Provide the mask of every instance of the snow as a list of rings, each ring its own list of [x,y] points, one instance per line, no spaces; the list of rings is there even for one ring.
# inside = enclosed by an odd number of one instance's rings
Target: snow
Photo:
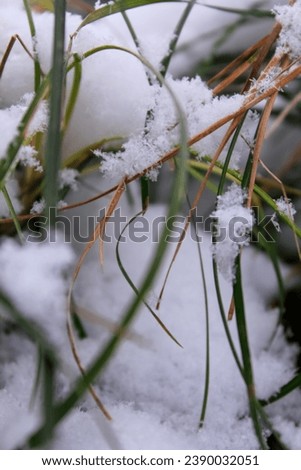
[[[296,348],[286,342],[282,328],[277,326],[279,312],[269,306],[278,289],[274,271],[264,255],[248,245],[254,214],[244,206],[246,194],[234,184],[218,200],[213,216],[227,236],[212,247],[209,235],[202,232],[201,250],[203,254],[209,300],[211,370],[208,406],[203,429],[199,428],[205,376],[205,306],[196,243],[188,233],[173,268],[158,315],[184,348],[177,346],[163,331],[145,308],[141,308],[129,332],[101,376],[96,380],[95,387],[113,418],[112,423],[106,422],[89,395],[85,395],[58,427],[48,447],[55,449],[252,449],[258,447],[248,409],[247,394],[227,341],[217,304],[212,268],[212,252],[225,279],[220,280],[225,311],[231,303],[231,283],[235,279],[234,260],[242,248],[243,278],[247,319],[258,398],[267,398],[295,375]],[[77,103],[63,142],[64,159],[83,148],[100,144],[96,153],[101,159],[101,170],[109,179],[105,184],[97,174],[97,190],[119,178],[141,172],[179,142],[179,115],[167,87],[149,83],[145,68],[139,60],[126,52],[107,49],[82,61],[82,80]],[[71,273],[76,261],[73,249],[85,248],[80,242],[66,243],[64,235],[54,231],[41,243],[37,234],[28,227],[24,230],[27,240],[22,246],[16,240],[4,237],[0,241],[1,289],[27,320],[40,329],[60,359],[55,398],[60,401],[70,392],[79,373],[71,353],[66,330],[66,305]],[[3,346],[0,350],[0,448],[19,448],[41,422],[39,393],[33,401],[33,387],[36,375],[37,359],[36,347],[13,323],[8,312],[1,307],[0,341]],[[112,325],[118,325],[121,315],[134,295],[117,266],[113,244],[105,244],[105,262],[103,268],[99,265],[97,247],[93,248],[81,270],[74,291],[74,303],[90,314],[83,321],[89,337],[77,341],[78,352],[86,368],[110,336]],[[186,119],[190,138],[241,106],[244,98],[239,95],[215,97],[201,78],[177,79],[173,77],[208,53],[205,36],[230,24],[237,17],[197,6],[187,24],[180,44],[184,45],[200,36],[196,50],[176,55],[166,81],[177,97]],[[9,144],[16,136],[18,125],[33,98],[33,62],[17,41],[7,61],[0,86],[0,123],[1,127],[0,158],[4,158]],[[140,53],[157,69],[168,48],[174,28],[185,5],[155,5],[128,12],[141,41]],[[118,15],[82,29],[74,39],[71,51],[81,56],[93,47],[112,44],[136,50],[122,18]],[[286,444],[293,448],[300,448],[301,434],[295,423],[301,423],[300,393],[298,389],[293,394],[269,407],[269,416]],[[30,50],[31,39],[22,0],[2,1],[0,5],[0,46],[3,53],[12,35],[17,32]],[[156,247],[149,232],[145,244],[128,240],[121,244],[122,259],[132,279],[138,285]],[[301,4],[298,0],[294,7],[277,7],[277,18],[284,24],[279,46],[288,48],[293,57],[301,52],[297,27]],[[34,14],[37,50],[43,71],[47,73],[50,67],[53,20],[52,13]],[[251,113],[246,120],[229,166],[236,168],[248,156],[258,118]],[[225,126],[192,147],[199,159],[212,157],[225,131]],[[48,117],[47,103],[41,102],[27,132],[27,136],[46,130]],[[37,150],[30,144],[21,147],[17,161],[40,171]],[[9,176],[6,186],[17,213],[21,210],[19,183],[13,174]],[[150,295],[157,299],[175,245],[171,244],[165,261]],[[71,168],[60,171],[60,186],[76,189],[78,173]],[[121,150],[115,153],[105,152],[100,142],[121,137],[125,142]],[[82,21],[79,16],[67,14],[66,42]],[[164,206],[151,206],[146,215],[150,226],[167,211]],[[100,209],[98,204],[82,210],[80,222],[85,226],[87,217]],[[295,209],[281,200],[277,203],[281,211],[293,215]],[[235,346],[239,350],[235,319],[229,325]],[[10,216],[5,202],[0,194],[0,216]],[[43,212],[45,200],[35,201],[31,212]],[[139,209],[121,203],[128,217]],[[232,0],[231,6],[241,7],[241,2]],[[73,80],[69,73],[67,95]],[[145,124],[148,111],[152,111],[152,118]],[[150,176],[154,181],[158,175],[154,170]],[[232,218],[240,218],[233,228]],[[47,235],[46,228],[42,226],[42,234]],[[80,188],[78,199],[85,193]],[[224,160],[227,148],[219,159]],[[288,33],[292,28],[295,38]]]
[[[0,261],[1,265],[5,267],[5,275],[0,278],[0,289],[12,298],[17,308],[21,310],[27,318],[39,325],[44,332],[56,342],[60,341],[59,331],[64,330],[65,320],[63,313],[66,305],[66,292],[69,280],[64,276],[69,270],[73,257],[70,246],[58,241],[54,243],[37,243],[33,243],[33,234],[25,246],[19,245],[16,241],[8,239],[1,242]],[[31,301],[34,294],[34,302]]]
[[[59,185],[60,189],[62,189],[68,187],[75,191],[78,189],[78,185],[77,180],[79,173],[77,170],[70,168],[65,168],[59,171]]]
[[[301,11],[301,0],[296,0],[293,4],[289,5],[280,6],[276,6],[274,9],[276,16],[277,21],[282,25],[282,29],[279,37],[278,46],[279,50],[286,52],[290,55],[292,59],[296,59],[300,57],[301,53],[301,35],[300,31]]]
[[[296,213],[297,212],[293,205],[293,204],[290,199],[285,198],[283,196],[281,197],[275,201],[278,209],[279,211],[287,216],[293,220]]]
[[[113,417],[112,424],[106,423],[89,396],[84,397],[60,426],[50,446],[55,449],[102,449],[113,448],[136,449],[188,449],[207,448],[243,449],[258,448],[248,413],[246,390],[233,359],[223,328],[216,300],[210,294],[209,307],[210,316],[211,374],[208,406],[204,428],[198,430],[205,372],[205,326],[204,303],[196,244],[188,235],[185,241],[172,272],[160,311],[160,317],[184,347],[179,347],[162,331],[146,309],[141,309],[131,331],[140,336],[138,341],[130,337],[124,341],[102,376],[96,381],[96,388]],[[77,373],[65,335],[65,305],[66,279],[61,276],[72,260],[70,248],[58,243],[54,246],[47,244],[28,244],[24,248],[9,240],[2,244],[0,264],[6,268],[0,285],[26,316],[38,324],[54,344],[64,364],[59,379],[58,397],[64,397]],[[247,315],[258,393],[263,399],[294,375],[293,358],[296,350],[284,341],[282,331],[278,330],[277,341],[269,348],[269,341],[277,323],[277,311],[267,307],[271,294],[276,292],[276,281],[272,268],[261,254],[247,248],[243,255]],[[22,442],[39,418],[38,409],[28,410],[35,373],[35,353],[26,339],[22,338],[23,348],[18,347],[19,334],[15,332],[10,335],[9,350],[15,348],[10,357],[2,358],[4,370],[1,376],[0,409],[10,409],[9,414],[2,411],[1,436],[8,430],[9,440],[2,438],[2,446],[14,447]],[[92,256],[83,267],[75,292],[75,302],[102,318],[117,322],[132,293],[113,260],[114,247],[108,244],[105,248],[105,271],[100,269],[97,257]],[[122,259],[134,282],[138,282],[156,245],[150,240],[146,243],[124,242],[121,248]],[[110,333],[104,326],[84,321],[89,337],[77,342],[84,365],[90,362]],[[203,234],[201,248],[204,259],[208,292],[214,292],[209,235]],[[290,431],[293,421],[290,416],[291,404],[282,415],[283,440],[296,448],[296,442]],[[165,207],[155,205],[146,213],[151,227],[153,220],[164,213]],[[231,293],[227,283],[221,282],[225,306],[230,302]],[[263,277],[269,279],[269,284],[259,290],[257,285],[259,268]],[[167,264],[153,289],[158,294]],[[238,349],[235,322],[231,322],[229,326]],[[272,419],[279,422],[278,406],[273,405]],[[19,394],[21,380],[26,384]],[[35,303],[30,300],[35,291]]]
[[[223,274],[224,278],[230,282],[235,281],[235,261],[240,251],[241,247],[249,245],[250,239],[250,234],[254,223],[252,210],[243,206],[247,198],[247,193],[239,186],[233,183],[230,187],[224,194],[217,197],[217,205],[216,209],[211,215],[212,219],[216,219],[216,241],[212,246],[212,252],[220,272]]]

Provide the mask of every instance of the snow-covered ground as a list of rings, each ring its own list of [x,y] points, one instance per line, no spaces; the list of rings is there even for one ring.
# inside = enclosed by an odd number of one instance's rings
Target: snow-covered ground
[[[206,364],[206,332],[204,292],[196,241],[187,235],[171,273],[159,312],[160,318],[183,347],[178,346],[160,327],[146,308],[142,308],[118,350],[94,386],[113,419],[108,423],[88,394],[84,397],[57,428],[49,447],[53,449],[250,449],[259,448],[249,413],[246,389],[228,344],[217,304],[212,269],[212,249],[209,235],[202,232],[201,250],[204,262],[209,303],[210,341],[210,380],[208,404],[203,428],[199,428],[204,391]],[[166,82],[171,89],[149,85],[144,68],[137,59],[119,51],[105,51],[83,62],[83,75],[78,102],[63,144],[63,158],[104,138],[116,137],[129,138],[122,151],[114,155],[95,152],[103,158],[102,170],[110,179],[138,173],[178,142],[177,120],[182,111],[187,121],[189,135],[193,135],[218,118],[238,108],[244,99],[239,95],[215,98],[200,78],[176,80],[170,75]],[[2,237],[0,249],[0,287],[27,319],[39,327],[55,350],[61,364],[56,387],[56,399],[64,399],[80,374],[72,356],[66,330],[66,298],[72,270],[83,245],[66,243],[59,235],[55,243],[25,243],[22,247],[17,241]],[[297,352],[296,347],[287,343],[282,328],[276,329],[278,310],[270,306],[277,293],[277,284],[271,262],[255,248],[243,247],[243,278],[247,319],[258,398],[267,398],[294,376]],[[37,365],[37,349],[1,310],[0,337],[0,447],[6,449],[21,446],[41,421],[39,395],[33,394]],[[105,244],[104,267],[100,266],[96,245],[91,251],[82,267],[74,289],[74,301],[81,313],[89,337],[76,341],[82,363],[87,367],[109,337],[133,295],[116,262],[114,244]],[[33,64],[18,43],[8,60],[0,85],[0,120],[1,126],[0,159],[5,157],[7,146],[16,134],[18,123],[33,95]],[[155,67],[166,52],[170,36],[184,5],[156,5],[130,12],[137,34],[142,37],[142,52]],[[300,390],[268,407],[269,417],[286,445],[295,449],[301,448],[301,430]],[[74,41],[73,50],[80,54],[95,46],[110,43],[134,48],[122,18],[114,17],[83,28]],[[182,39],[182,45],[199,37],[200,30],[207,38],[197,50],[199,58],[207,53],[209,33],[231,23],[236,16],[198,6],[187,23]],[[31,40],[22,0],[0,1],[0,42],[2,54],[12,34],[18,33],[30,48]],[[139,285],[156,245],[152,239],[154,232],[148,230],[146,242],[139,243],[128,240],[120,246],[123,263],[135,284]],[[37,32],[37,46],[43,70],[47,71],[50,65],[53,16],[49,13],[34,16]],[[194,63],[196,50],[191,49],[189,54],[176,55],[170,73],[180,74]],[[154,307],[175,245],[172,244],[148,300]],[[201,155],[213,154],[220,140],[223,130],[219,130],[194,148]],[[17,158],[24,164],[40,171],[34,148],[23,145]],[[30,134],[44,129],[47,124],[48,108],[43,102],[31,126]],[[145,216],[150,228],[167,210],[163,205],[151,205]],[[6,185],[16,211],[21,211],[17,181],[12,177]],[[232,165],[235,169],[250,149],[242,137]],[[221,279],[224,307],[228,310],[232,293],[231,283]],[[95,215],[99,209],[98,202],[68,215],[81,214],[83,226],[87,215]],[[100,192],[109,182],[98,175],[86,183]],[[82,18],[69,14],[67,24],[67,38],[78,26]],[[74,186],[76,173],[61,173],[62,184]],[[154,110],[154,118],[149,124],[147,136],[142,133],[148,108]],[[239,352],[235,317],[228,325]],[[247,229],[252,227],[252,213],[245,209],[238,214],[245,216]],[[122,211],[128,218],[136,210],[122,201]],[[245,45],[251,44],[250,33],[257,39],[261,33],[256,29],[244,36]],[[254,132],[255,115],[247,120],[245,132]],[[226,278],[231,281],[236,274],[227,260]],[[84,185],[73,197],[80,201],[88,193]],[[230,207],[220,202],[215,216],[222,219],[222,212]],[[0,204],[2,217],[8,217],[8,209],[2,197]],[[234,188],[235,197],[242,206],[245,197]],[[284,12],[286,31],[293,20]],[[301,45],[295,32],[294,50]],[[231,6],[241,8],[241,2],[232,0]],[[221,257],[229,247],[224,245]],[[176,109],[173,92],[178,99]]]
[[[204,295],[196,242],[188,234],[174,267],[163,299],[159,316],[184,348],[176,345],[157,324],[146,308],[142,308],[129,333],[97,384],[96,389],[113,418],[111,423],[107,422],[89,396],[84,397],[59,428],[49,447],[59,449],[106,449],[113,448],[136,449],[252,449],[258,446],[248,411],[246,389],[235,363],[226,338],[215,296],[210,241],[207,234],[202,234],[201,248],[204,261],[209,302],[210,332],[210,382],[208,406],[203,429],[198,429],[202,404],[205,375],[205,349],[206,335]],[[61,273],[71,263],[70,247],[61,244],[20,247],[12,242],[7,242],[2,246],[0,260],[5,269],[8,286],[13,286],[13,297],[29,317],[36,321],[56,348],[56,352],[63,362],[62,372],[59,376],[57,394],[60,399],[66,394],[78,372],[71,355],[65,327],[64,289],[67,284]],[[278,317],[277,310],[268,305],[277,292],[275,276],[269,261],[261,254],[250,248],[243,252],[243,265],[246,309],[258,397],[267,398],[293,376],[296,350],[288,345],[280,329],[270,346]],[[93,321],[84,321],[89,337],[77,343],[82,361],[86,366],[111,333],[108,325],[116,324],[133,293],[114,262],[113,246],[108,244],[105,248],[105,262],[103,271],[98,263],[97,249],[83,267],[75,291],[75,301]],[[9,333],[1,331],[1,361],[0,422],[1,448],[17,447],[39,420],[39,412],[30,403],[36,367],[36,350],[17,330]],[[285,443],[292,448],[300,448],[301,435],[297,423],[301,421],[300,410],[297,404],[301,394],[298,390],[288,398],[270,407],[270,414]],[[143,243],[126,242],[121,244],[122,261],[137,285],[156,245],[149,240]],[[165,213],[164,206],[153,206],[146,214],[150,222]],[[226,309],[230,301],[231,289],[230,283],[222,282],[222,292]],[[154,304],[162,283],[161,275],[150,294],[150,303]],[[234,318],[229,325],[236,345],[239,351]],[[34,302],[29,301],[33,294]]]

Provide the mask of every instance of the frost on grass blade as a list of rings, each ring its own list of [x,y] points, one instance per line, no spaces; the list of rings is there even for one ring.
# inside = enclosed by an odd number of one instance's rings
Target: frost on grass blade
[[[210,215],[216,220],[216,240],[212,247],[213,256],[222,275],[227,281],[232,282],[235,280],[235,260],[239,252],[241,247],[249,245],[250,239],[250,234],[254,221],[253,211],[243,206],[247,198],[247,193],[239,186],[233,183],[224,195],[218,196],[216,210]]]
[[[293,60],[301,56],[301,31],[300,27],[301,21],[301,0],[297,0],[293,5],[275,6],[274,11],[276,15],[276,20],[282,25],[282,29],[279,37],[278,46],[281,50],[289,54]]]
[[[61,189],[65,188],[69,188],[75,191],[78,189],[78,184],[77,179],[80,173],[76,170],[71,168],[65,168],[59,171],[59,188]]]

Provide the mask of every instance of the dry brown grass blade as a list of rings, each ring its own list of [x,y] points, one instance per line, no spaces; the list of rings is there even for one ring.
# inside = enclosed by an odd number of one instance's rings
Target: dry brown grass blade
[[[103,264],[104,259],[103,250],[103,236],[105,231],[105,227],[106,223],[108,220],[112,215],[122,195],[125,190],[126,184],[126,179],[123,179],[118,185],[118,186],[111,200],[104,216],[99,225],[99,255],[101,264]]]
[[[229,308],[227,317],[229,322],[230,321],[233,319],[235,312],[235,306],[234,297],[232,296]]]
[[[293,215],[291,212],[289,203],[289,199],[284,185],[282,182],[260,159],[260,163],[267,173],[280,185],[283,196],[288,208],[288,212],[291,219],[293,220]],[[301,252],[299,244],[298,238],[295,232],[293,231],[294,240],[296,247],[299,259],[301,262]]]
[[[189,225],[191,220],[192,213],[195,209],[207,185],[208,180],[220,155],[231,136],[235,130],[239,122],[239,118],[236,118],[232,123],[228,129],[213,158],[205,175],[197,193],[191,205],[184,227],[172,258],[167,271],[159,296],[156,308],[159,309],[169,276],[174,263],[184,240]]]
[[[34,60],[34,58],[31,52],[23,41],[17,33],[16,35],[12,36],[10,40],[2,57],[0,64],[0,77],[1,79],[6,64],[10,54],[16,42],[18,41],[31,59]]]
[[[251,172],[248,192],[247,207],[251,207],[253,193],[256,179],[258,164],[259,164],[262,147],[265,139],[266,130],[267,128],[269,119],[276,99],[278,94],[277,90],[269,99],[267,102],[263,112],[258,131],[256,142],[254,147],[253,156],[253,162]]]
[[[243,62],[252,60],[252,58],[263,45],[266,40],[267,40],[268,36],[265,36],[265,37],[261,39],[256,43],[248,48],[241,54],[214,76],[207,81],[207,84],[210,85],[214,82],[229,74],[231,70],[235,69]]]
[[[265,37],[265,40],[263,45],[253,65],[250,76],[248,78],[244,91],[248,88],[250,82],[253,78],[257,78],[260,72],[260,69],[268,53],[278,37],[282,27],[279,23],[275,23],[275,24],[270,34]]]
[[[301,92],[299,92],[287,105],[278,116],[268,130],[265,138],[269,138],[280,126],[284,121],[285,119],[289,114],[301,101]]]
[[[215,87],[212,91],[213,95],[217,95],[223,91],[229,86],[233,83],[245,72],[250,68],[252,64],[248,61],[246,61],[240,65],[227,77]]]
[[[106,221],[112,214],[117,205],[124,190],[125,183],[123,179],[117,186],[116,190],[110,202],[107,211],[106,209],[106,214],[101,220],[96,227],[93,233],[91,240],[88,242],[79,259],[73,274],[73,285],[76,280],[82,265],[87,255],[91,249],[97,239],[101,239],[102,235],[103,235],[104,225]]]
[[[80,356],[79,356],[76,345],[76,340],[73,331],[73,327],[72,322],[71,315],[68,315],[67,322],[67,331],[69,340],[71,347],[72,353],[78,367],[83,377],[85,377],[85,369],[81,362]],[[100,410],[108,420],[113,420],[110,414],[105,407],[100,399],[93,386],[90,383],[88,386],[88,390],[94,400],[96,404]]]
[[[103,327],[112,334],[117,334],[120,328],[119,324],[115,322],[104,316],[94,312],[82,306],[77,304],[73,304],[73,311],[82,319],[92,324],[98,325]],[[123,334],[123,338],[136,344],[140,347],[148,347],[149,343],[148,339],[137,333],[133,331],[126,330]]]
[[[83,263],[87,255],[91,249],[97,238],[101,237],[104,225],[108,217],[113,213],[124,190],[124,181],[122,180],[119,184],[106,212],[105,216],[99,223],[94,231],[91,239],[87,244],[80,257],[74,270],[68,294],[67,317],[67,332],[73,356],[78,367],[83,377],[85,377],[85,370],[78,352],[76,344],[76,340],[73,329],[72,316],[72,294],[75,283]],[[88,389],[91,395],[101,412],[111,421],[111,417],[98,396],[93,386],[89,383]]]
[[[246,95],[246,99],[241,108],[215,122],[199,133],[194,136],[187,142],[187,146],[191,146],[198,142],[232,120],[242,115],[247,111],[266,99],[275,94],[275,89],[280,90],[295,79],[301,74],[301,65],[295,65],[290,72],[280,76],[271,87],[261,93]],[[175,157],[179,151],[179,147],[174,147],[154,163],[149,166],[142,172],[136,174],[126,180],[125,184],[129,184],[154,169]],[[82,206],[95,201],[114,192],[118,188],[118,184],[105,191],[84,201],[78,202],[60,209],[62,211]],[[39,217],[39,215],[26,214],[24,215],[19,215],[17,220],[27,220],[34,217]],[[6,224],[14,222],[11,218],[0,219],[0,223]]]

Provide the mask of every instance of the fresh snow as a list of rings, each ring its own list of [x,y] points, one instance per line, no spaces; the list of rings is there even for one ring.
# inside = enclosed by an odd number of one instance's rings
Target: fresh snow
[[[232,293],[230,282],[235,278],[233,262],[242,246],[243,277],[248,328],[258,397],[267,398],[295,375],[296,348],[286,342],[282,328],[277,328],[278,310],[271,307],[278,289],[274,271],[266,257],[248,245],[248,235],[253,223],[253,213],[244,207],[245,195],[235,184],[219,199],[213,216],[221,227],[229,231],[229,219],[234,215],[244,219],[236,229],[239,240],[235,242],[229,237],[212,248],[208,234],[200,232],[209,301],[210,343],[210,382],[208,406],[203,428],[199,430],[205,375],[205,304],[196,243],[188,233],[171,273],[159,314],[161,319],[184,348],[179,347],[164,333],[145,308],[141,308],[128,334],[101,377],[96,381],[95,388],[113,418],[112,424],[106,421],[89,395],[84,396],[57,429],[49,447],[55,449],[250,449],[259,447],[249,415],[246,389],[233,358],[224,332],[216,299],[212,268],[212,251],[225,279],[221,283],[225,312],[229,309]],[[91,182],[98,191],[115,179],[141,172],[179,142],[179,116],[167,87],[150,84],[145,67],[134,57],[122,51],[103,51],[83,61],[82,80],[77,103],[63,143],[63,158],[98,142],[101,171],[109,178],[104,183],[99,173]],[[80,374],[72,356],[66,330],[66,306],[71,274],[76,262],[75,252],[84,249],[80,242],[71,246],[55,231],[42,243],[26,241],[24,245],[5,237],[0,240],[1,289],[31,324],[38,326],[60,359],[60,369],[57,376],[56,399],[64,399]],[[8,449],[21,447],[40,422],[40,392],[33,394],[37,368],[37,349],[12,322],[6,311],[0,309],[0,342],[0,448]],[[209,35],[234,22],[236,16],[197,6],[187,24],[180,43],[183,47],[198,38],[197,47],[176,55],[166,81],[177,97],[186,119],[190,137],[241,106],[243,98],[237,95],[216,97],[200,78],[174,78],[208,53]],[[83,315],[88,338],[76,342],[82,362],[87,366],[108,338],[134,294],[122,276],[116,262],[113,244],[105,244],[105,262],[103,268],[99,265],[97,246],[93,248],[81,270],[74,291],[74,300]],[[33,98],[33,62],[17,41],[7,61],[0,85],[1,160],[5,157],[9,144],[16,136],[19,123]],[[155,5],[128,12],[141,41],[141,54],[157,68],[168,49],[172,33],[184,5]],[[121,17],[117,15],[82,29],[73,41],[72,51],[81,54],[98,45],[113,44],[136,50]],[[288,447],[300,449],[301,432],[296,423],[301,423],[300,390],[296,391],[268,408],[271,421]],[[31,50],[31,39],[22,0],[0,1],[0,43],[2,55],[12,35],[17,33]],[[141,243],[121,242],[122,261],[138,286],[155,247],[148,232],[148,241]],[[296,18],[300,16],[300,0],[292,7],[276,7],[277,17],[284,27],[280,42],[295,58],[300,52]],[[37,48],[43,71],[48,72],[51,61],[53,14],[34,14]],[[258,116],[252,114],[245,122],[231,165],[235,169],[248,156]],[[224,132],[224,127],[192,147],[200,159],[214,154]],[[28,137],[47,128],[48,106],[42,101],[27,131]],[[34,146],[24,145],[17,160],[39,172],[40,164]],[[21,211],[19,182],[11,173],[5,185],[16,211]],[[159,277],[149,294],[155,304],[175,246],[171,245]],[[60,172],[60,187],[76,188],[78,173],[71,169]],[[100,144],[105,139],[123,139],[123,148],[116,153],[105,152]],[[66,41],[82,21],[79,16],[67,14]],[[149,207],[146,217],[150,225],[167,210],[164,206]],[[81,210],[81,223],[85,225],[87,216],[97,212],[99,204]],[[234,315],[229,327],[235,344],[239,351]],[[0,217],[9,217],[9,212],[1,194],[0,199]],[[34,203],[32,212],[42,212],[46,201],[42,199]],[[134,208],[122,202],[122,209],[127,216],[135,214]],[[147,111],[153,114],[144,133]],[[287,214],[284,201],[278,201],[278,208]],[[231,6],[241,8],[241,2],[232,0]],[[85,191],[80,187],[76,199],[80,199]],[[68,93],[72,82],[71,73],[68,79]],[[296,30],[295,39],[287,32]],[[151,179],[156,179],[157,173],[152,171]],[[25,237],[34,235],[25,229]]]

